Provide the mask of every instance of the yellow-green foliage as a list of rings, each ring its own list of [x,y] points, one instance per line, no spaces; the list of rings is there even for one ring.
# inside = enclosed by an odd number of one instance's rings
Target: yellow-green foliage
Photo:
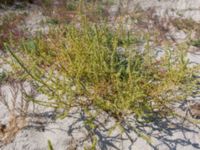
[[[29,77],[33,79],[39,92],[43,93],[49,97],[49,101],[45,103],[35,100],[35,102],[45,105],[58,108],[63,108],[67,111],[72,107],[79,106],[85,109],[92,106],[107,112],[112,116],[120,120],[127,115],[133,113],[137,117],[149,116],[153,111],[160,111],[160,114],[171,111],[170,105],[175,102],[182,99],[191,94],[194,89],[196,80],[192,77],[196,68],[188,67],[188,62],[186,55],[185,47],[181,46],[175,50],[166,50],[164,55],[158,59],[154,50],[150,48],[148,40],[143,52],[139,51],[135,45],[140,40],[132,40],[131,35],[126,33],[123,29],[112,29],[104,24],[97,24],[88,22],[87,19],[83,19],[79,25],[71,25],[61,26],[52,30],[46,35],[39,35],[34,38],[23,40],[18,48],[23,57],[18,56],[6,45],[7,49],[12,55]]]

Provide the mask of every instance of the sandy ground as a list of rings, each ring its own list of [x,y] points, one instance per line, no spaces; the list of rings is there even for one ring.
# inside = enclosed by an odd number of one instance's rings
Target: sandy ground
[[[195,150],[200,149],[200,126],[194,124],[184,119],[168,117],[161,119],[157,118],[151,123],[140,123],[132,116],[127,117],[127,121],[122,123],[124,132],[118,127],[111,130],[116,121],[108,116],[104,111],[96,118],[95,122],[98,126],[94,131],[88,126],[84,124],[87,117],[80,108],[76,108],[72,109],[67,117],[63,119],[56,119],[56,113],[54,109],[36,105],[26,101],[25,100],[22,93],[24,89],[27,93],[32,93],[32,88],[28,82],[21,83],[13,82],[11,83],[3,83],[0,89],[1,93],[0,98],[0,124],[6,124],[9,131],[9,133],[4,132],[2,128],[0,128],[2,132],[0,135],[0,150],[44,150],[48,149],[48,140],[51,142],[55,150],[79,150],[88,149],[94,139],[93,134],[97,139],[97,149],[108,150],[186,150]],[[48,26],[41,26],[40,22],[46,18],[35,8],[32,8],[29,12],[29,14],[25,22],[25,26],[33,35],[38,29],[48,33]],[[177,104],[177,111],[183,116],[187,115],[191,121],[199,121],[198,119],[194,119],[190,117],[187,111],[187,103]],[[200,52],[195,53],[188,53],[188,58],[195,64],[200,64]],[[0,72],[12,70],[11,69],[8,64],[2,64],[0,67]],[[161,7],[170,7],[170,1],[162,4],[156,1],[155,4],[159,6],[159,12]],[[5,138],[6,136],[8,144],[1,143],[1,138]],[[198,97],[191,97],[190,100],[199,101],[200,96]],[[185,9],[184,5],[179,5],[178,11]],[[151,3],[144,2],[144,7],[150,7]],[[185,1],[178,0],[176,5],[185,3]],[[42,99],[46,99],[45,95],[37,95]],[[195,5],[191,4],[191,8],[196,7]],[[197,16],[193,19],[199,21]],[[183,34],[177,35],[181,38]],[[196,5],[200,4],[198,0]],[[25,117],[16,117],[20,115]],[[134,131],[137,129],[138,134]],[[113,11],[117,9],[114,7]],[[24,116],[23,112],[27,114]]]

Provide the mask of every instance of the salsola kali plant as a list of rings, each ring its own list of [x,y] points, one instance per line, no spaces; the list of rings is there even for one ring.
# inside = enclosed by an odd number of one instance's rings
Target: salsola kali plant
[[[195,90],[197,80],[194,77],[197,70],[197,66],[192,67],[188,67],[189,62],[186,57],[187,52],[184,46],[180,46],[175,50],[166,49],[163,55],[158,58],[155,51],[150,46],[147,40],[144,51],[139,51],[136,45],[139,41],[134,38],[130,34],[126,34],[122,29],[111,29],[108,25],[91,23],[84,18],[81,22],[78,27],[72,24],[60,26],[53,29],[46,35],[39,35],[33,38],[27,39],[23,39],[20,44],[13,46],[5,44],[6,49],[13,57],[15,61],[21,67],[16,69],[21,71],[22,75],[27,79],[33,80],[38,92],[47,95],[50,101],[44,101],[32,99],[36,103],[50,107],[61,108],[68,112],[73,107],[79,107],[86,109],[92,106],[106,112],[121,122],[128,114],[134,114],[136,118],[149,117],[154,111],[158,112],[161,116],[166,113],[170,114],[173,112],[171,107],[173,103],[184,99]]]

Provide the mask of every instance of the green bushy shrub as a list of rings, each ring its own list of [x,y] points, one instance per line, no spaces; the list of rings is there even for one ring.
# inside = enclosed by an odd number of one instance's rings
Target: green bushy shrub
[[[108,26],[104,24],[97,24],[88,22],[85,18],[78,26],[72,25],[60,26],[52,30],[46,35],[39,35],[34,38],[23,40],[18,48],[19,52],[24,56],[17,56],[6,44],[6,48],[21,67],[27,78],[31,77],[35,82],[38,92],[48,95],[49,101],[45,102],[36,100],[34,102],[47,106],[58,108],[63,108],[67,111],[72,107],[81,107],[85,109],[91,106],[102,110],[109,113],[113,117],[121,120],[129,114],[133,114],[137,117],[148,117],[155,111],[162,115],[166,113],[172,113],[171,104],[184,99],[193,92],[197,81],[193,76],[198,68],[194,67],[188,67],[188,61],[186,57],[187,52],[183,46],[175,50],[166,50],[163,56],[158,59],[154,49],[151,49],[147,40],[144,48],[146,49],[142,52],[135,46],[140,40],[131,40],[130,35],[125,32],[121,29],[112,29]]]

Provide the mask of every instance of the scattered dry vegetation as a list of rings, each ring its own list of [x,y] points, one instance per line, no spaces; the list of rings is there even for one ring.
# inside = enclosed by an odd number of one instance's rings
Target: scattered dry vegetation
[[[9,143],[13,140],[17,132],[21,130],[22,128],[26,126],[26,118],[28,107],[29,106],[27,101],[23,98],[26,98],[22,95],[25,90],[23,89],[23,85],[20,83],[13,83],[9,85],[7,85],[7,92],[10,92],[10,95],[7,94],[9,93],[5,93],[5,89],[3,91],[3,88],[1,86],[0,91],[0,103],[4,105],[7,109],[9,114],[9,120],[7,124],[4,124],[0,123],[0,135],[1,139],[0,141],[4,143],[4,144]],[[4,87],[5,88],[5,85]]]
[[[26,15],[24,14],[16,14],[13,12],[11,12],[5,15],[1,16],[0,31],[0,49],[3,49],[3,43],[9,41],[11,39],[15,41],[16,43],[17,41],[17,40],[26,35],[24,33],[19,27],[20,23],[22,23]]]

